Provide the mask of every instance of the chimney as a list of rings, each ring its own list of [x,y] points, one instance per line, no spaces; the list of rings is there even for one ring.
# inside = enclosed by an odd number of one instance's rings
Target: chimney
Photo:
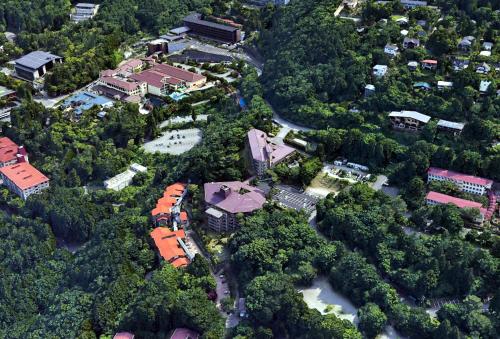
[[[221,188],[221,192],[225,195],[223,196],[227,198],[231,193],[231,188],[225,185],[222,185]]]
[[[22,163],[23,162],[29,162],[28,157],[28,155],[26,149],[25,150],[24,146],[19,146],[18,148],[17,159],[18,157],[18,162],[20,162],[22,161],[19,161],[20,157],[20,155],[23,159]]]
[[[26,162],[26,160],[25,156],[21,155],[22,154],[17,154],[17,163],[22,163]]]

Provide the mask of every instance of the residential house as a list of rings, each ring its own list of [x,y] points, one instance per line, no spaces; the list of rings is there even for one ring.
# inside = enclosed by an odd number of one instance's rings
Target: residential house
[[[205,197],[205,202],[207,206],[206,214],[208,221],[208,228],[216,232],[228,232],[236,230],[239,226],[237,218],[237,214],[248,215],[262,208],[266,200],[264,192],[257,188],[245,183],[236,181],[230,182],[219,182],[207,183],[204,185]]]
[[[119,191],[130,185],[137,173],[143,173],[147,172],[147,168],[143,166],[136,163],[132,163],[127,170],[119,174],[114,177],[104,181],[104,188]]]
[[[479,215],[474,221],[478,223],[483,223],[486,217],[487,213],[487,209],[483,207],[481,203],[476,202],[468,200],[458,198],[448,195],[432,191],[430,191],[426,196],[426,204],[431,206],[436,205],[447,204],[451,204],[456,206],[462,209],[476,209],[479,211]]]
[[[365,87],[364,96],[367,97],[375,93],[376,91],[376,87],[372,84],[367,84]]]
[[[149,234],[153,239],[161,257],[176,268],[186,266],[190,263],[194,256],[189,250],[185,242],[186,235],[183,229],[179,230],[173,231],[165,227],[157,227]]]
[[[476,67],[476,73],[483,74],[487,74],[491,71],[491,67],[486,63],[484,62],[482,63]]]
[[[492,82],[490,81],[482,80],[480,83],[479,90],[481,94],[485,94],[487,93],[490,86]]]
[[[416,71],[418,69],[418,65],[419,65],[417,61],[409,61],[407,65],[409,70],[412,71]]]
[[[432,89],[431,85],[427,82],[417,82],[412,86],[416,89],[421,90],[430,90]]]
[[[353,10],[351,9],[355,9],[358,3],[358,0],[343,0],[343,5],[347,8]]]
[[[458,47],[461,51],[466,52],[470,52],[472,49],[475,39],[476,38],[471,36],[467,36],[463,38],[462,38],[458,45]]]
[[[170,339],[197,339],[201,336],[198,333],[192,330],[185,328],[176,328],[173,333]]]
[[[437,129],[441,131],[450,132],[454,134],[454,135],[458,135],[462,132],[464,127],[464,123],[453,122],[442,119],[438,121],[437,125]]]
[[[389,115],[390,120],[393,128],[406,130],[413,131],[418,131],[422,129],[429,121],[432,117],[413,111],[402,111],[398,112],[393,110]]]
[[[437,87],[439,90],[452,89],[453,87],[453,82],[445,81],[438,81],[437,83]]]
[[[41,51],[34,51],[16,60],[15,61],[15,67],[16,75],[21,78],[29,81],[33,81],[41,78],[58,63],[63,63],[63,58],[59,56],[47,52]]]
[[[483,42],[482,47],[482,49],[486,51],[490,51],[491,52],[493,48],[493,43],[491,42]]]
[[[411,9],[418,7],[425,6],[427,6],[427,1],[406,0],[405,0],[400,0],[400,2],[403,6],[404,8],[408,10]]]
[[[25,201],[31,195],[40,193],[44,190],[49,188],[49,179],[30,164],[19,157],[18,163],[0,168],[0,177],[2,180],[4,185],[11,191],[19,196]]]
[[[420,46],[420,40],[415,38],[413,38],[405,37],[403,41],[403,47],[406,49],[412,49]]]
[[[492,188],[493,184],[493,180],[483,178],[460,173],[451,171],[444,169],[432,167],[427,171],[428,177],[428,183],[436,180],[439,181],[446,181],[453,182],[461,190],[465,192],[479,195],[483,195],[487,193]]]
[[[179,226],[183,226],[188,222],[187,213],[181,210],[181,207],[183,200],[187,194],[187,185],[183,183],[175,183],[175,184],[168,186],[163,193],[163,197],[158,200],[155,209],[153,209],[151,213],[154,225],[157,226],[166,226],[173,227],[175,231]]]
[[[454,58],[452,66],[454,71],[460,71],[468,68],[470,62],[468,59],[464,59]]]
[[[384,48],[384,53],[390,56],[391,57],[395,57],[398,55],[399,51],[399,49],[397,45],[391,44],[386,44]]]
[[[252,157],[254,170],[258,176],[263,176],[267,170],[282,162],[294,154],[296,150],[293,148],[283,144],[277,144],[270,139],[265,132],[257,129],[251,129],[247,134],[250,151]]]
[[[97,14],[99,7],[99,5],[90,3],[77,3],[75,6],[74,11],[75,12],[70,15],[71,20],[76,23],[77,23],[91,19]]]
[[[421,63],[423,69],[432,70],[436,70],[438,62],[437,60],[427,59],[426,60],[422,60]]]
[[[378,78],[384,77],[388,71],[388,66],[386,65],[375,65],[373,68],[373,75]]]

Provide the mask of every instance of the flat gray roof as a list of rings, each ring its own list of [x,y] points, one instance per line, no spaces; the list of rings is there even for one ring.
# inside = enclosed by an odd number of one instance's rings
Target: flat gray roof
[[[41,51],[34,51],[20,58],[15,61],[16,65],[20,65],[29,68],[33,69],[37,69],[50,62],[58,59],[62,59],[62,57],[47,52]]]
[[[444,127],[459,130],[463,130],[464,126],[464,124],[462,123],[453,122],[441,119],[441,120],[438,121],[437,125],[441,127]]]

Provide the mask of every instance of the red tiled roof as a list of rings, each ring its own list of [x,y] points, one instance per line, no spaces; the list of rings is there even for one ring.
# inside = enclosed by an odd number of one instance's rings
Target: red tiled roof
[[[131,91],[134,90],[139,87],[139,83],[134,81],[135,82],[131,82],[112,77],[105,76],[101,76],[100,80],[108,84],[116,86],[123,89],[127,91]]]
[[[437,64],[438,62],[437,60],[427,59],[426,60],[422,60],[422,63],[431,64]]]
[[[26,162],[24,162],[0,168],[0,172],[10,180],[18,187],[23,190],[28,188],[33,187],[49,180],[49,179],[30,164]]]
[[[448,195],[432,191],[427,194],[426,199],[442,204],[452,204],[460,208],[476,208],[480,210],[481,214],[485,215],[487,211],[482,205],[481,203],[476,202],[468,200],[458,198]]]
[[[179,68],[166,64],[156,64],[152,69],[156,71],[164,74],[168,76],[182,80],[188,82],[194,82],[205,79],[205,77],[199,74],[195,73]]]
[[[455,181],[459,181],[476,184],[484,186],[489,186],[493,184],[493,180],[488,179],[455,172],[449,170],[438,168],[432,167],[428,169],[428,174],[445,177]]]
[[[184,250],[180,246],[177,239],[179,238],[183,239],[185,236],[184,230],[172,231],[167,228],[163,227],[158,227],[153,230],[150,234],[154,241],[159,251],[161,256],[175,267],[185,266],[185,265],[189,264],[189,260],[187,259]]]
[[[18,152],[19,146],[13,142],[10,138],[6,137],[2,137],[1,139],[0,137],[0,163],[8,162],[13,160],[17,158],[17,154]]]

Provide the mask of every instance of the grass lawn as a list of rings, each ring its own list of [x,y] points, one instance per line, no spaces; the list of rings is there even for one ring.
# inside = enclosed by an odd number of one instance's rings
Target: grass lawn
[[[319,195],[325,196],[331,193],[335,195],[337,194],[350,184],[345,180],[334,178],[330,176],[326,173],[322,171],[314,178],[309,186],[306,191],[314,194]]]

